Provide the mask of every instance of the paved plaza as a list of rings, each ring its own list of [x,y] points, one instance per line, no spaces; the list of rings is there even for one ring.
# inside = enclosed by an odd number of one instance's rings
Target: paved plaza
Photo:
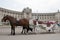
[[[35,33],[37,34],[33,33],[27,35],[21,34],[22,28],[23,27],[17,27],[16,30],[16,35],[12,36],[14,35],[10,35],[11,30],[10,27],[11,26],[0,26],[0,40],[60,40],[60,32],[52,33],[47,33],[44,31],[45,32]]]

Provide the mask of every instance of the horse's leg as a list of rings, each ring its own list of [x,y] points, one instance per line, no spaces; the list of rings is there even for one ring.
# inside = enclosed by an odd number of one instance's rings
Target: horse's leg
[[[33,29],[31,28],[30,27],[29,25],[27,29],[27,35],[29,30],[32,32]]]
[[[29,29],[32,33],[33,29],[33,28],[28,27],[27,32],[28,33]]]
[[[23,28],[24,34],[28,34],[28,27],[24,26]]]
[[[26,27],[23,26],[21,34],[23,34],[25,31]]]
[[[11,26],[11,35],[15,35],[15,26]]]
[[[27,34],[27,29],[25,27],[24,32],[24,34]]]
[[[30,29],[29,28],[29,25],[27,29],[26,27],[27,31],[27,34]]]
[[[21,34],[23,34],[24,27],[23,26]]]

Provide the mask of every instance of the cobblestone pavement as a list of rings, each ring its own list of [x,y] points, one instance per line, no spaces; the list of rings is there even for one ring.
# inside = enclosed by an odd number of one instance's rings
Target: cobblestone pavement
[[[44,31],[45,32],[35,33],[37,34],[32,33],[27,35],[21,34],[22,28],[21,27],[17,27],[16,30],[16,35],[15,36],[11,35],[10,34],[10,30],[11,32],[10,26],[0,26],[0,40],[60,40],[60,32],[52,33],[48,33]]]

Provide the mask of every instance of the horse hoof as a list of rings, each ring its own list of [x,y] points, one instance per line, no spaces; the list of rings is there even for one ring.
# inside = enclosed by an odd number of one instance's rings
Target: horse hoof
[[[16,33],[12,34],[15,35],[15,34]]]
[[[14,33],[10,35],[15,35],[15,33]]]

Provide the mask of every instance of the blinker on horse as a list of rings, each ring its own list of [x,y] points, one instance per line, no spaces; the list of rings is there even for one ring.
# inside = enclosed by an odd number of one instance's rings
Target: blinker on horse
[[[17,19],[11,16],[7,15],[3,17],[1,21],[4,22],[6,22],[8,20],[10,22],[11,28],[11,35],[15,35],[15,27],[18,26],[23,26],[23,28],[22,32],[23,34],[23,29],[25,34],[30,30],[32,31],[32,30],[29,26],[29,20],[25,19],[20,19],[19,21],[15,20]],[[27,31],[24,30],[25,28],[26,30]]]

